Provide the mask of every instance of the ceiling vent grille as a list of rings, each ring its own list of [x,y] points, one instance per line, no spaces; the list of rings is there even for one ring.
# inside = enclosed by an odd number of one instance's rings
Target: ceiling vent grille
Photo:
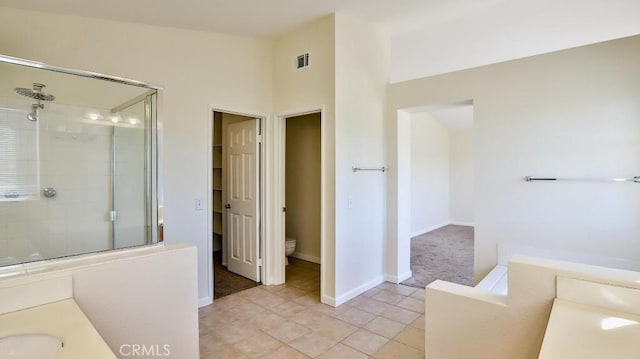
[[[304,68],[309,66],[309,53],[305,53],[298,56],[297,55],[296,62],[296,69],[299,69]]]

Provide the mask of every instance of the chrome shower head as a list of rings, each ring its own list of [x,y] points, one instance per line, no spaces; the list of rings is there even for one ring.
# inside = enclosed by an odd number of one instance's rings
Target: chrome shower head
[[[39,116],[39,109],[43,109],[44,105],[40,101],[54,101],[56,96],[42,92],[42,88],[47,87],[43,84],[37,83],[33,83],[33,89],[21,88],[15,88],[16,93],[23,96],[31,98],[37,100],[37,104],[32,104],[32,110],[27,116],[27,120],[34,122],[38,120]]]
[[[20,95],[41,101],[51,101],[55,100],[55,96],[44,92],[42,92],[42,88],[46,85],[38,83],[33,83],[33,89],[21,88],[15,88],[16,93]]]

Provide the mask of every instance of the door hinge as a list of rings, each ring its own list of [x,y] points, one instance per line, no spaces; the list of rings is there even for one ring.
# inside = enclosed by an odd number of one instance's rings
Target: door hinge
[[[109,217],[110,215],[110,219],[113,223],[114,222],[117,220],[117,214],[115,210],[111,211],[110,210]]]
[[[257,261],[258,265],[258,267],[262,267],[263,265],[262,257],[261,259],[260,257]]]
[[[257,136],[257,141],[258,143],[262,143],[262,136],[263,135],[259,134]]]

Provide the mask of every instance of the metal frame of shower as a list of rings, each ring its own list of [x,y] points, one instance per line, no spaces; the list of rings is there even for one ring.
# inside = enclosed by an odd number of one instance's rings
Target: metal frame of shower
[[[95,79],[119,83],[134,86],[158,90],[165,90],[162,86],[151,84],[136,80],[93,72],[89,71],[72,69],[51,65],[40,62],[14,57],[3,55],[0,54],[0,62],[9,63],[29,67],[42,69],[62,73]]]
[[[152,122],[153,114],[155,110],[153,96],[157,96],[156,90],[151,90],[115,107],[109,110],[113,114],[117,113],[137,104],[143,103],[144,109],[144,150],[145,148],[144,159],[145,207],[145,245],[153,243],[151,223],[153,222],[153,217],[150,209],[153,208],[152,196],[153,190],[152,186],[153,178],[153,157],[151,149],[153,144]],[[111,143],[111,211],[110,217],[111,221],[111,249],[115,249],[117,212],[116,207],[116,164],[117,157],[116,150],[117,149],[115,132],[116,128],[115,122],[112,126]]]
[[[155,90],[156,98],[156,107],[152,106],[151,96],[154,94],[148,92],[121,105],[115,108],[120,108],[125,105],[131,106],[135,100],[140,101],[145,97],[145,157],[145,202],[145,208],[149,208],[153,210],[155,203],[155,215],[148,210],[144,217],[148,221],[145,226],[145,244],[150,244],[152,241],[154,227],[157,231],[158,217],[158,196],[160,189],[158,183],[158,174],[161,170],[161,162],[162,124],[157,115],[157,104],[159,91],[165,87],[136,80],[89,71],[66,68],[26,59],[4,55],[0,54],[0,63],[6,63],[33,68],[41,69],[55,72],[111,82]],[[152,155],[153,135],[151,128],[151,121],[154,115],[156,119],[155,134],[155,162]],[[112,249],[114,249],[114,241],[112,236]],[[155,219],[156,226],[152,227],[151,226]],[[113,167],[116,161],[113,161],[112,165]],[[153,197],[154,189],[156,195]],[[147,176],[151,176],[150,181]],[[146,170],[150,167],[151,171]],[[114,145],[111,150],[114,151]],[[114,197],[112,193],[112,202]]]

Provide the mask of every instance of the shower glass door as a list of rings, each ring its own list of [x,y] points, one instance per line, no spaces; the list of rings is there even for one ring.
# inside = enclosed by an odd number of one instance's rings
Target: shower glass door
[[[158,232],[158,170],[157,91],[133,81],[133,85],[120,83],[118,79],[107,81],[93,75],[73,75],[75,70],[46,70],[41,63],[24,66],[5,61],[0,54],[0,267],[21,263],[155,243]]]
[[[149,215],[147,198],[149,173],[147,143],[148,139],[147,126],[151,103],[150,95],[131,103],[127,103],[113,110],[114,121],[112,145],[112,194],[112,211],[111,218],[113,225],[112,248],[120,248],[147,244],[149,240]]]

